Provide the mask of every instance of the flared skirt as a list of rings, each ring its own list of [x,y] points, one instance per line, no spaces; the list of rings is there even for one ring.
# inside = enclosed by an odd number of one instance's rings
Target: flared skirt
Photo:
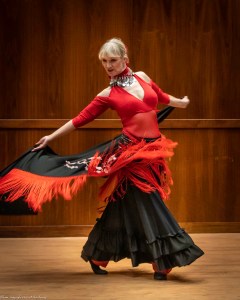
[[[145,193],[129,182],[127,187],[127,191],[124,197],[108,203],[101,217],[97,221],[89,236],[87,241],[83,248],[81,256],[86,261],[90,260],[105,261],[112,261],[116,262],[122,259],[127,258],[131,259],[132,266],[135,267],[142,263],[155,263],[158,269],[162,270],[188,265],[204,254],[204,253],[193,241],[189,235],[179,225],[161,198],[157,191],[150,193]]]

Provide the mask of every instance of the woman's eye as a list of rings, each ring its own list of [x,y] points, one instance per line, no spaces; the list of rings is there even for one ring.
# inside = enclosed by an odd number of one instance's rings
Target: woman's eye
[[[115,62],[116,60],[117,59],[112,59],[111,62]]]

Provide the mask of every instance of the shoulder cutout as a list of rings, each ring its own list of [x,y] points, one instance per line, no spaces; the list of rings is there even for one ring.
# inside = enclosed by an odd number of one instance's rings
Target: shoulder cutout
[[[104,97],[109,97],[111,89],[112,88],[108,87],[107,88],[100,92],[97,96]]]
[[[145,75],[147,74],[142,71],[137,71],[139,72],[135,72],[135,74],[148,83],[152,82],[151,81],[150,77],[147,75]]]

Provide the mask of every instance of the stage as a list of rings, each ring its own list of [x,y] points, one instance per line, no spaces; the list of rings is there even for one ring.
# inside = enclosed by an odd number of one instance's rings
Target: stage
[[[117,263],[111,262],[107,268],[110,274],[102,276],[93,274],[88,263],[80,258],[81,249],[86,239],[82,237],[52,238],[4,238],[0,239],[1,256],[0,261],[0,299],[27,299],[68,300],[79,299],[83,300],[104,299],[135,300],[140,299],[149,300],[166,299],[170,300],[183,299],[196,300],[200,299],[215,300],[231,300],[240,299],[240,259],[239,255],[240,241],[240,233],[219,234],[212,233],[210,234],[191,234],[192,239],[204,250],[205,255],[189,266],[181,268],[174,268],[170,274],[167,281],[154,281],[151,265],[143,264],[136,268],[132,268],[130,261],[126,259]]]

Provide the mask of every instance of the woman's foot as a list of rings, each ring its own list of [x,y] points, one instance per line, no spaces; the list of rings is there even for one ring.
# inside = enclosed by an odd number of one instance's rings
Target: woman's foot
[[[167,274],[171,272],[172,269],[171,268],[162,270],[161,271],[159,270],[157,265],[155,264],[157,263],[152,263],[153,268],[155,272],[154,275],[154,279],[157,280],[167,280]]]
[[[155,272],[154,275],[154,279],[157,280],[167,280],[167,274],[159,272]]]
[[[90,262],[89,260],[92,269],[95,274],[100,275],[105,275],[109,273],[105,270],[102,270],[100,267],[95,264],[90,260]]]

